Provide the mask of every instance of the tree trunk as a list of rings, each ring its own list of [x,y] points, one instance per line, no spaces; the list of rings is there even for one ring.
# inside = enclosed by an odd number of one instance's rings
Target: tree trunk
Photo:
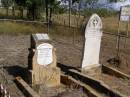
[[[52,8],[50,8],[50,13],[49,22],[51,22],[52,14]]]
[[[19,11],[20,9],[20,17],[23,18],[23,11],[24,11],[23,7],[20,7]]]
[[[46,22],[48,22],[48,0],[45,0],[45,4],[46,10]]]
[[[69,28],[71,25],[71,12],[72,2],[73,1],[69,0]]]
[[[15,7],[13,5],[12,10],[12,15],[15,19]]]
[[[33,6],[32,11],[32,15],[34,21],[35,19],[35,8]]]
[[[8,7],[6,7],[6,14],[8,17]]]
[[[27,17],[28,19],[32,19],[33,17],[33,9],[32,8],[28,8],[27,13]]]
[[[35,19],[40,19],[40,8],[37,6],[34,11],[35,11]]]

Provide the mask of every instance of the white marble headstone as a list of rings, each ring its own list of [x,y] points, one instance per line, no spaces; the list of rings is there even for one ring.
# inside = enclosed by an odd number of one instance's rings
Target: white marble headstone
[[[44,44],[40,44],[37,48],[37,61],[39,65],[43,65],[46,66],[52,63],[53,61],[53,53],[52,55],[53,51],[53,46],[52,45],[47,43],[42,43]]]
[[[97,14],[93,14],[89,20],[87,26],[86,25],[85,36],[85,43],[84,50],[84,54],[82,62],[82,68],[84,68],[88,69],[93,67],[99,65],[99,60],[100,48],[102,33],[102,22],[100,18]]]

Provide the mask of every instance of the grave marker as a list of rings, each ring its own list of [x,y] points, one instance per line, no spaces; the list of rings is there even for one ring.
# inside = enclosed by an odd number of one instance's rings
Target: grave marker
[[[40,85],[42,84],[48,87],[54,87],[60,85],[60,69],[56,66],[57,64],[55,49],[51,44],[50,38],[49,38],[47,34],[45,35],[37,34],[33,34],[31,37],[31,49],[30,54],[29,61],[33,61],[28,63],[31,63],[27,65],[31,66],[31,68],[28,68],[32,70],[29,70],[31,75],[31,82],[29,82],[33,85],[31,86]],[[45,36],[47,37],[42,37]],[[31,54],[32,53],[34,54]]]
[[[102,33],[101,28],[102,30],[102,22],[100,18],[97,14],[93,14],[89,20],[87,25],[86,27],[85,34],[85,38],[84,53],[82,63],[82,69],[83,71],[87,71],[88,69],[88,71],[92,69],[93,68],[97,68],[101,66],[99,63],[99,61],[100,48]]]

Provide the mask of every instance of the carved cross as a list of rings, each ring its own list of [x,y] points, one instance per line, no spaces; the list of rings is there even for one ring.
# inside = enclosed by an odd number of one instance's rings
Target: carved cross
[[[97,25],[98,22],[95,18],[93,21],[94,27]]]

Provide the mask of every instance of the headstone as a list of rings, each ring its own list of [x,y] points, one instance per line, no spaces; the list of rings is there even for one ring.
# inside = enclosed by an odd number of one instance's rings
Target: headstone
[[[32,69],[32,64],[31,66],[33,59],[32,61],[34,54],[34,50],[36,50],[38,46],[39,45],[43,43],[51,43],[50,39],[48,35],[49,34],[43,33],[45,34],[41,33],[43,34],[38,33],[36,34],[32,34],[30,38],[30,43],[31,41],[29,51],[30,52],[28,58],[28,66],[29,64],[28,68],[31,69]]]
[[[42,84],[48,87],[52,87],[59,86],[60,84],[60,69],[56,66],[57,64],[57,60],[55,51],[56,51],[53,45],[51,45],[51,43],[50,39],[46,33],[46,35],[34,34],[33,34],[31,38],[31,45],[32,43],[30,53],[34,53],[32,54],[30,54],[29,61],[31,60],[33,62],[29,62],[30,64],[27,64],[30,66],[31,65],[31,68],[29,68],[31,72],[31,78],[30,78],[32,86],[40,85]]]
[[[82,70],[84,71],[88,71],[89,73],[89,69],[91,73],[91,69],[95,68],[95,69],[100,67],[101,65],[100,66],[99,61],[100,48],[102,33],[101,28],[102,30],[102,22],[100,18],[97,14],[93,14],[89,20],[87,25],[86,27],[85,34],[85,38],[84,53],[82,63]],[[93,69],[92,71],[94,72]]]

